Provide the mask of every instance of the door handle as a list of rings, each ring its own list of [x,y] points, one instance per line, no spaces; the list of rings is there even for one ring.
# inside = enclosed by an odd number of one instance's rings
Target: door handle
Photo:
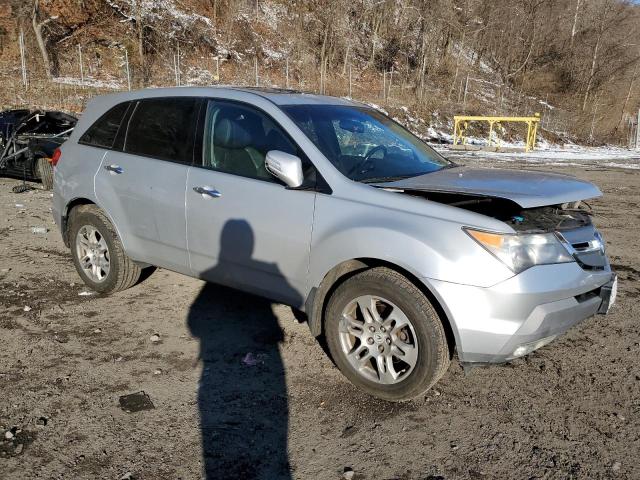
[[[104,168],[108,171],[112,173],[118,174],[122,174],[124,171],[125,170],[121,167],[117,165],[112,165],[106,165]]]
[[[206,195],[213,198],[218,198],[222,196],[222,195],[219,191],[214,188],[210,187],[206,187],[198,186],[193,188],[193,189],[196,193],[200,194],[204,197]]]

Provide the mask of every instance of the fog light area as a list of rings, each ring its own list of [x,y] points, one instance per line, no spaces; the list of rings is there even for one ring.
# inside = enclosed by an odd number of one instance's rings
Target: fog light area
[[[546,345],[554,340],[558,335],[553,335],[536,341],[522,344],[517,347],[512,354],[512,358],[521,357],[530,353]]]

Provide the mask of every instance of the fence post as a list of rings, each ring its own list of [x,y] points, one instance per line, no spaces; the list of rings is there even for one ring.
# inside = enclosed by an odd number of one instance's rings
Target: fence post
[[[463,105],[463,110],[466,114],[466,101],[468,89],[469,75],[469,73],[468,72],[466,79],[464,88]]]
[[[127,82],[128,90],[131,91],[131,87],[130,70],[128,56],[128,52],[126,48],[125,49],[125,64],[126,68]]]
[[[639,150],[640,148],[640,110],[639,108],[638,113],[636,127],[635,150]]]
[[[82,54],[81,45],[78,45],[79,59],[80,72],[80,76],[81,84],[82,88],[84,88],[84,75],[82,58]]]
[[[285,72],[286,80],[286,88],[288,89],[290,88],[289,79],[289,59],[287,55],[286,62]]]
[[[258,62],[257,55],[255,55],[254,58],[255,79],[255,86],[258,87],[259,85],[259,79],[258,66]],[[257,5],[257,1],[256,4],[256,13],[258,8]]]
[[[386,71],[384,71],[383,74],[383,95],[382,97],[385,102],[386,100]]]
[[[176,60],[176,55],[174,52],[173,57],[174,75],[175,83],[177,87],[178,85],[178,76]]]
[[[23,85],[26,91],[28,85],[27,82],[26,60],[25,56],[24,33],[21,27],[19,38],[19,47],[21,59],[21,63],[22,77]]]
[[[177,61],[176,62],[177,66],[177,70],[178,86],[182,85],[181,84],[181,74],[180,55],[179,42],[177,42],[177,52],[176,57]]]

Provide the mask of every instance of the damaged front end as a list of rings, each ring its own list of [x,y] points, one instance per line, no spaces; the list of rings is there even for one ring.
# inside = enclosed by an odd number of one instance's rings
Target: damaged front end
[[[592,223],[593,212],[590,206],[583,201],[528,208],[524,208],[509,199],[454,193],[411,191],[404,190],[404,193],[424,198],[428,200],[467,210],[497,219],[509,225],[516,233],[513,238],[529,238],[541,242],[546,236],[553,236],[564,248],[568,255],[564,256],[560,253],[557,258],[550,255],[548,249],[544,250],[550,259],[544,263],[562,263],[566,261],[576,261],[584,270],[603,270],[609,267],[605,251],[604,240]],[[511,268],[517,273],[523,270],[522,265]],[[478,235],[472,235],[476,240]],[[496,253],[488,248],[492,254]]]
[[[605,243],[592,221],[594,212],[586,200],[601,195],[597,187],[566,176],[536,174],[527,178],[527,172],[501,173],[510,182],[490,182],[489,173],[474,173],[476,180],[482,179],[484,183],[449,175],[450,182],[424,179],[407,184],[379,185],[385,189],[472,212],[502,221],[505,225],[492,231],[462,224],[461,228],[484,249],[513,272],[513,276],[488,287],[430,278],[431,285],[445,306],[458,334],[458,355],[465,368],[509,361],[535,351],[553,340],[573,326],[595,314],[607,314],[616,300],[617,277],[611,270],[605,251]],[[568,187],[567,192],[559,188],[564,181]]]

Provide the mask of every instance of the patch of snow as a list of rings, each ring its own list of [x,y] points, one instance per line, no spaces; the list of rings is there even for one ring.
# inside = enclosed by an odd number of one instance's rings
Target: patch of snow
[[[454,151],[449,146],[433,145],[443,154],[458,158],[464,157],[471,158],[482,157],[504,162],[514,162],[518,161],[540,165],[554,166],[606,167],[636,170],[640,170],[640,152],[612,146],[604,147],[585,147],[571,144],[564,146],[550,145],[547,149],[528,152],[500,152],[478,151]]]
[[[184,74],[185,81],[184,85],[210,85],[216,83],[216,80],[213,73],[206,69],[195,66],[189,66]]]
[[[385,109],[378,105],[374,103],[370,102],[365,102],[365,104],[374,109],[379,111],[388,116],[389,114]]]
[[[285,5],[269,1],[261,1],[259,5],[260,10],[259,19],[268,25],[271,30],[276,31],[281,20],[286,17],[287,11]]]
[[[76,77],[64,76],[66,77],[54,77],[51,82],[68,85],[86,86],[95,88],[116,89],[122,89],[124,85],[121,81],[113,79],[109,80],[96,79],[91,77],[86,77],[82,80]]]
[[[135,21],[139,9],[139,14],[146,23],[153,23],[168,22],[170,25],[169,32],[169,36],[184,30],[191,29],[200,24],[212,30],[214,29],[214,24],[208,17],[192,12],[186,12],[180,8],[174,0],[106,0],[108,5],[125,17],[125,21]]]
[[[279,61],[284,59],[286,54],[283,52],[272,49],[265,46],[263,46],[262,49],[263,54],[269,59]]]

